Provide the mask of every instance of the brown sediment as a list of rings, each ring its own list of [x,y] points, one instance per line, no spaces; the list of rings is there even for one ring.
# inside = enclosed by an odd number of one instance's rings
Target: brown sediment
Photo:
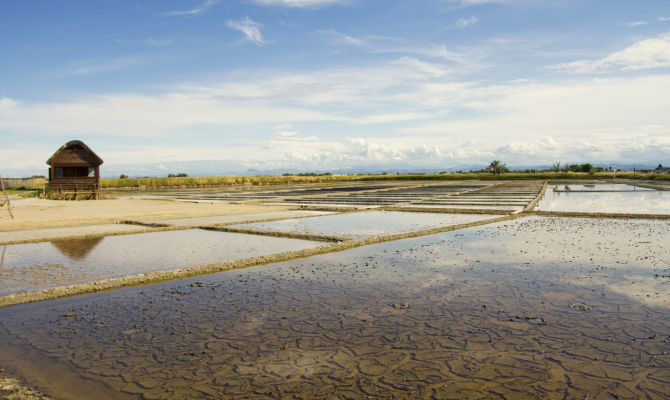
[[[330,253],[377,243],[417,237],[483,225],[515,219],[525,216],[523,213],[467,223],[398,234],[378,236],[369,238],[348,240],[308,249],[242,259],[192,267],[105,279],[98,281],[63,286],[32,292],[9,295],[0,297],[0,307],[85,294],[134,286],[173,280],[266,264],[280,262],[322,254]],[[269,235],[286,237],[287,233],[273,232],[263,232]],[[323,235],[315,235],[316,238]]]
[[[43,228],[94,225],[109,223],[114,223],[121,220],[182,218],[256,213],[283,210],[295,210],[296,206],[268,206],[260,204],[233,204],[226,202],[212,202],[192,203],[169,200],[121,199],[90,201],[61,201],[38,199],[25,199],[13,202],[15,215],[13,220],[0,215],[0,231],[8,231]]]

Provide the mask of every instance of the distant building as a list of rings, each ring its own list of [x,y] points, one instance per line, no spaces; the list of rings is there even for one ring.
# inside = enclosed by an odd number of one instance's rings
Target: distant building
[[[660,163],[657,168],[654,170],[655,172],[664,173],[670,174],[670,168],[666,167],[663,167]]]
[[[87,198],[99,199],[100,177],[100,166],[104,161],[85,144],[78,140],[73,140],[68,142],[55,152],[46,162],[49,167],[49,182],[47,189],[53,198],[70,198],[74,199]]]

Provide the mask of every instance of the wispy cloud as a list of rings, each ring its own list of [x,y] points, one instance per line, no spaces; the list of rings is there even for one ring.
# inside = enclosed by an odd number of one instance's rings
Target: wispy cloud
[[[361,46],[366,44],[366,41],[362,39],[353,37],[336,31],[331,29],[326,30],[318,30],[317,33],[327,35],[333,37],[337,43],[351,45]]]
[[[138,57],[130,56],[125,57],[121,57],[113,59],[85,60],[75,61],[71,63],[68,71],[63,74],[63,76],[88,75],[102,72],[127,70],[140,64],[141,62]]]
[[[376,53],[397,53],[411,55],[416,55],[436,59],[440,59],[456,63],[467,64],[468,60],[466,56],[458,52],[452,51],[442,44],[443,45],[433,45],[420,47],[408,46],[381,48],[375,50]]]
[[[472,16],[472,17],[465,19],[464,18],[460,19],[456,22],[456,27],[460,29],[462,29],[475,24],[480,21],[479,20],[476,16]]]
[[[278,6],[300,8],[316,8],[328,5],[335,4],[346,4],[350,3],[350,0],[251,0],[256,4],[272,6]]]
[[[646,21],[632,21],[634,22],[629,22],[625,24],[626,26],[630,28],[635,27],[646,25],[649,23]]]
[[[168,47],[173,46],[174,42],[174,40],[168,38],[166,39],[156,39],[149,37],[141,42],[141,44],[142,44],[153,47]]]
[[[663,22],[670,21],[670,17],[659,17],[658,20],[659,22]]]
[[[529,0],[442,0],[451,3],[456,3],[462,7],[466,7],[482,5],[489,4],[511,4],[520,3]]]
[[[235,21],[230,20],[226,21],[226,25],[231,28],[237,30],[241,32],[245,35],[246,39],[260,46],[264,45],[266,43],[263,38],[260,28],[262,25],[258,23],[253,21],[247,16],[241,20]]]
[[[165,12],[164,11],[163,15],[168,16],[192,16],[201,14],[205,12],[218,3],[216,0],[205,0],[204,2],[195,7],[191,9],[183,10],[177,10]]]
[[[581,74],[586,73],[597,73],[609,71],[615,68],[632,71],[664,67],[670,67],[670,32],[657,37],[639,41],[624,49],[597,60],[581,60],[557,65],[549,68],[553,70],[562,71]]]

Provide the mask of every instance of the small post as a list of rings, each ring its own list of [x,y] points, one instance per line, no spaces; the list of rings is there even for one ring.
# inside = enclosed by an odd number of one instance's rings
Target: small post
[[[6,203],[8,208],[8,211],[12,219],[14,219],[14,218],[10,201],[4,187],[4,183],[3,182],[1,174],[0,177],[0,186],[2,190],[3,194],[4,200],[3,204]]]

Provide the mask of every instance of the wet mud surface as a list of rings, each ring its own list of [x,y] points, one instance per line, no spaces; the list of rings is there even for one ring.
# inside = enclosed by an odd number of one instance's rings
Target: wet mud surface
[[[362,238],[417,231],[444,226],[454,225],[494,218],[496,216],[483,214],[438,214],[388,211],[369,211],[353,213],[296,219],[289,219],[277,221],[239,225],[233,225],[233,227],[272,231],[291,232],[326,235],[338,235],[353,238]]]
[[[193,229],[189,230],[157,232],[127,235],[78,239],[65,239],[46,242],[0,246],[0,296],[45,289],[72,284],[138,274],[259,256],[319,246],[321,243],[311,241],[263,236]]]
[[[530,217],[418,238],[383,243],[325,255],[165,283],[0,309],[0,363],[55,398],[85,398],[93,392],[100,398],[474,398],[640,398],[667,399],[670,388],[670,223],[663,221]]]

